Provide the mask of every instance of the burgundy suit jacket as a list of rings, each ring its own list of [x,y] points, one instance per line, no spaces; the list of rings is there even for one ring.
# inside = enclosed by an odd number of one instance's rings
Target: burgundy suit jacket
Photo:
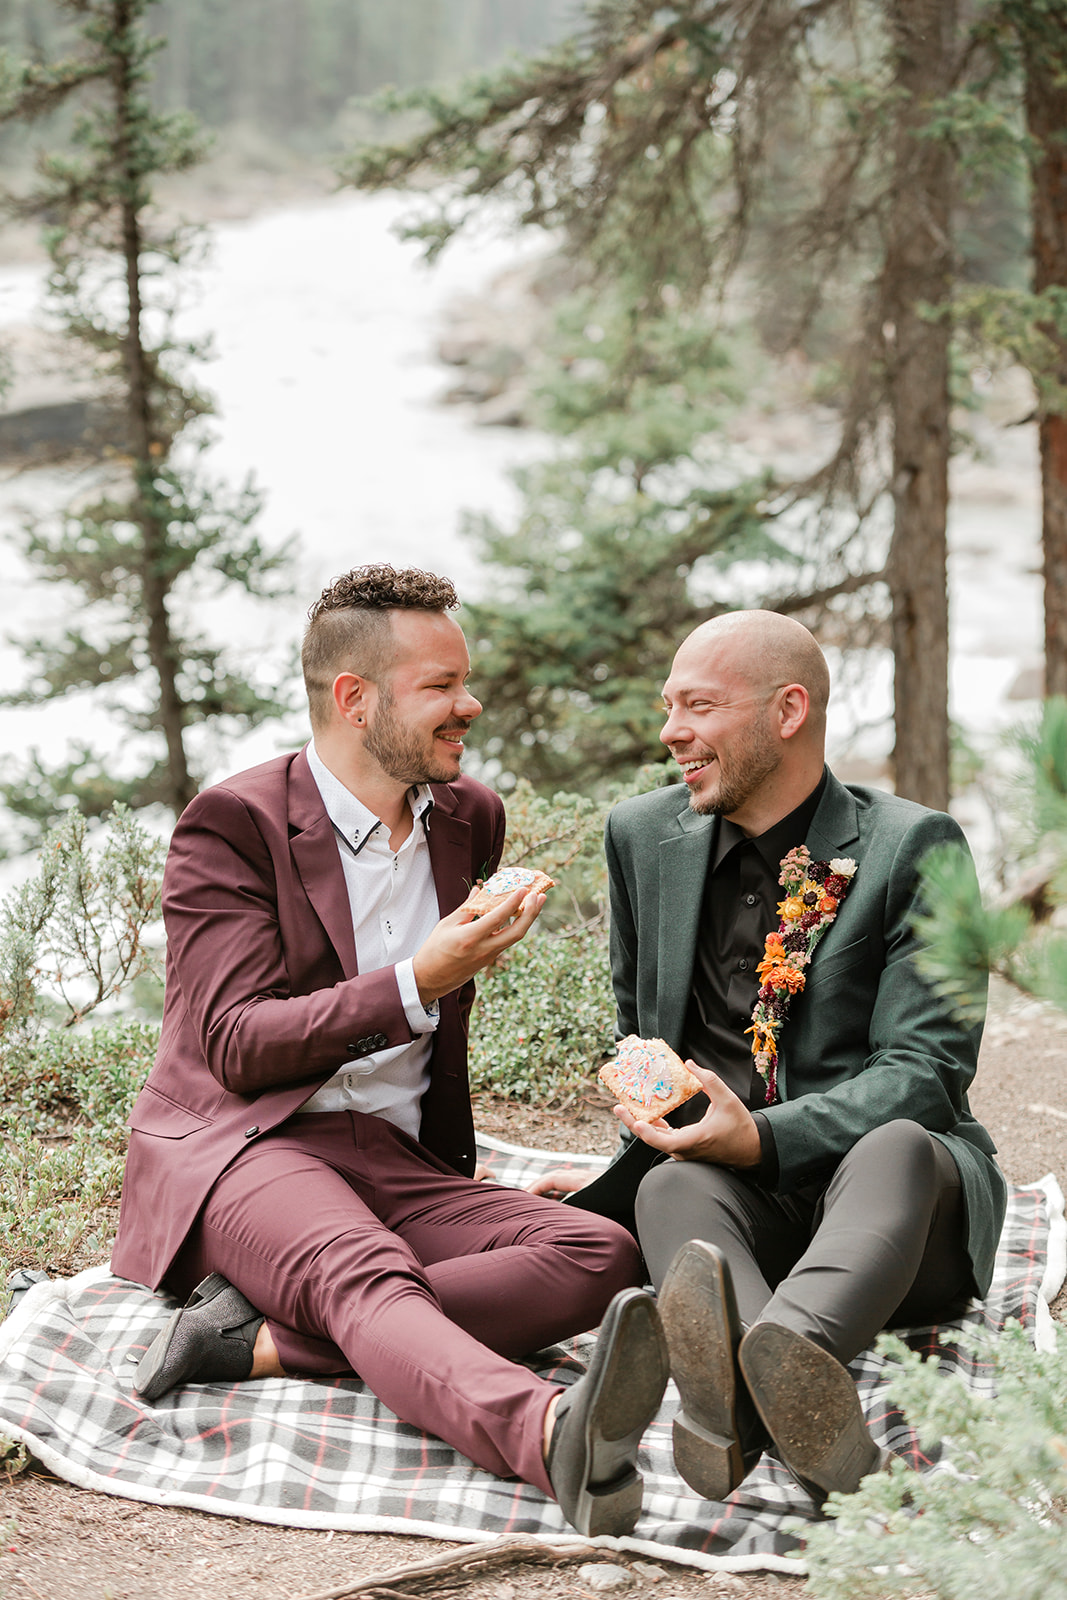
[[[345,1062],[412,1040],[392,966],[362,976],[357,970],[350,905],[335,834],[303,752],[273,760],[200,793],[175,825],[164,877],[163,911],[168,943],[164,1016],[157,1059],[130,1116],[131,1133],[112,1271],[153,1288],[161,1284],[219,1174],[253,1142],[283,1122]],[[445,916],[463,901],[475,880],[496,870],[503,844],[504,816],[501,799],[476,781],[463,777],[450,785],[434,785],[427,839],[440,911]],[[474,982],[441,1000],[419,1138],[433,1153],[467,1176],[474,1172],[474,1134],[466,1071],[468,1022]]]

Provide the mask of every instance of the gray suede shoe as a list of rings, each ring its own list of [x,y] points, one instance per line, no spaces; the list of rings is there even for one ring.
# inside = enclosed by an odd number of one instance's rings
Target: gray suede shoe
[[[212,1273],[196,1287],[185,1306],[175,1312],[139,1362],[133,1387],[145,1400],[154,1401],[174,1387],[190,1383],[232,1382],[247,1378],[252,1371],[255,1337],[265,1318],[220,1274]]]
[[[667,1348],[653,1298],[633,1287],[617,1294],[609,1305],[587,1373],[563,1393],[559,1399],[547,1461],[548,1476],[563,1513],[576,1530],[587,1537],[625,1535],[633,1530],[641,1510],[643,1481],[635,1466],[642,1433],[656,1414],[669,1376]]]
[[[865,1476],[888,1467],[892,1453],[878,1446],[868,1432],[856,1387],[847,1369],[832,1355],[797,1332],[771,1323],[757,1323],[744,1335],[739,1352],[740,1367],[752,1398],[773,1440],[773,1451],[818,1503],[830,1492],[854,1493]]]

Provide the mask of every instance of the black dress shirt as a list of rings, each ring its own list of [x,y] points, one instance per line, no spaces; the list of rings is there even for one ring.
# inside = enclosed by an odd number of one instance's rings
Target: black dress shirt
[[[760,982],[756,967],[763,957],[766,935],[779,926],[778,904],[785,894],[779,882],[781,859],[804,841],[826,784],[825,771],[818,785],[796,809],[761,835],[752,839],[724,817],[719,820],[718,835],[706,876],[689,1003],[684,1029],[682,1055],[720,1077],[755,1114],[763,1149],[758,1181],[772,1184],[778,1175],[771,1128],[759,1111],[766,1102],[766,1085],[753,1065],[749,1028]],[[687,1122],[703,1115],[704,1099],[698,1096],[677,1120]]]

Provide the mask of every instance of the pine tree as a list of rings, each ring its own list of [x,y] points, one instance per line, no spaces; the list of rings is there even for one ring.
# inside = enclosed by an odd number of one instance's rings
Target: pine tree
[[[790,551],[773,537],[771,485],[762,479],[730,485],[713,432],[739,394],[745,360],[703,311],[661,301],[635,310],[627,293],[581,287],[561,303],[536,376],[534,417],[560,441],[555,458],[517,473],[524,504],[516,527],[505,529],[484,516],[467,522],[492,581],[487,596],[464,609],[476,674],[493,686],[470,737],[477,749],[500,765],[502,782],[519,773],[547,793],[562,787],[595,794],[642,763],[664,759],[660,688],[679,635],[725,605],[714,592],[727,581],[717,569],[739,556],[762,557],[796,570]]]
[[[357,151],[344,168],[350,181],[371,189],[443,180],[409,231],[433,253],[493,196],[505,199],[523,224],[563,230],[569,250],[610,279],[623,265],[636,296],[675,286],[692,301],[723,296],[730,281],[749,289],[759,265],[766,299],[758,312],[781,346],[822,338],[835,323],[840,442],[829,460],[792,489],[794,505],[806,518],[808,552],[827,558],[827,587],[864,588],[873,615],[889,590],[895,670],[896,775],[898,791],[941,808],[948,800],[946,526],[954,244],[952,222],[965,143],[988,130],[954,110],[982,55],[951,0],[893,0],[885,6],[792,0],[600,0],[587,6],[585,30],[537,58],[470,81],[454,94],[423,92],[392,98],[392,108],[423,111],[429,126],[407,142]],[[867,552],[887,503],[893,512],[885,566]]]
[[[25,531],[24,552],[37,576],[77,596],[85,620],[60,634],[23,642],[30,678],[7,704],[36,704],[81,689],[97,690],[136,739],[124,752],[140,765],[124,777],[111,751],[95,752],[80,744],[64,764],[50,770],[35,758],[22,776],[0,784],[7,806],[33,823],[44,824],[74,800],[87,815],[101,815],[116,799],[138,806],[160,801],[178,814],[197,791],[197,776],[187,740],[191,729],[206,722],[243,730],[285,709],[275,691],[259,689],[228,664],[225,652],[178,622],[182,599],[232,586],[254,595],[276,594],[282,555],[268,553],[250,530],[260,499],[250,485],[232,493],[207,480],[196,464],[197,424],[210,410],[210,401],[185,375],[200,350],[174,333],[177,275],[198,246],[194,229],[162,220],[153,201],[153,183],[200,160],[204,148],[189,115],[157,115],[149,101],[150,59],[161,43],[147,36],[143,20],[152,0],[63,0],[63,9],[77,25],[77,48],[53,63],[7,62],[0,105],[0,124],[23,123],[78,105],[69,148],[40,155],[33,192],[7,200],[11,211],[42,219],[50,265],[49,302],[68,336],[86,353],[119,420],[124,444],[93,498]]]
[[[1042,480],[1042,531],[1045,631],[1045,690],[1048,695],[1067,696],[1067,0],[1003,0],[1003,15],[1015,33],[1021,54],[1031,187],[1033,291],[1039,305],[1036,321],[1047,343],[1044,362],[1038,372],[1040,445]]]

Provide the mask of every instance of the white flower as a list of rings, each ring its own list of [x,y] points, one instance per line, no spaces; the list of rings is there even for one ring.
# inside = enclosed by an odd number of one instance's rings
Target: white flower
[[[849,879],[855,874],[857,863],[851,858],[836,858],[829,862],[830,873]]]

